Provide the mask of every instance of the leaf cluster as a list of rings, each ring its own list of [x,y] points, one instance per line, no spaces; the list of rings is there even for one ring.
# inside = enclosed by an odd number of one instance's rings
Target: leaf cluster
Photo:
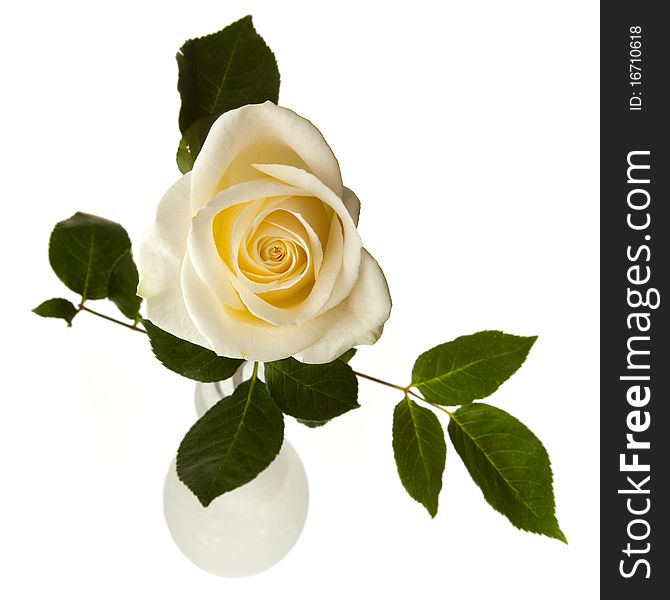
[[[49,260],[53,271],[68,288],[80,296],[78,305],[64,298],[52,298],[41,303],[32,311],[40,316],[65,320],[70,327],[74,318],[83,308],[87,301],[107,299],[114,303],[122,314],[135,323],[140,319],[141,300],[136,294],[138,283],[138,271],[132,258],[131,243],[127,233],[121,225],[98,216],[77,212],[72,217],[56,224],[50,236],[49,249]]]

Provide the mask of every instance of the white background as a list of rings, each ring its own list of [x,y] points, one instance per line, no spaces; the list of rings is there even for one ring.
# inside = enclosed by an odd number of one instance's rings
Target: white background
[[[596,2],[339,2],[21,2],[5,8],[0,28],[2,72],[2,335],[0,595],[5,598],[327,598],[402,597],[597,598],[598,585],[598,221],[598,7]],[[362,198],[360,230],[364,243],[385,269],[394,301],[393,314],[378,345],[358,351],[354,367],[405,385],[416,354],[457,336],[488,328],[540,337],[523,368],[489,400],[524,421],[544,442],[553,460],[559,521],[570,545],[516,530],[487,504],[450,447],[438,517],[433,520],[404,491],[396,475],[391,448],[391,416],[398,394],[369,382],[360,384],[361,408],[314,432],[288,422],[286,434],[303,458],[311,484],[311,508],[304,534],[288,557],[271,571],[249,579],[229,580],[212,577],[190,564],[173,545],[162,516],[162,482],[179,440],[194,420],[191,383],[160,367],[142,336],[82,314],[71,329],[28,311],[51,296],[75,297],[51,273],[47,258],[47,239],[54,224],[80,209],[121,222],[135,241],[150,224],[159,198],[179,175],[174,160],[178,137],[175,51],[186,38],[209,33],[249,13],[277,57],[282,77],[280,103],[311,119],[322,131],[340,160],[345,183]]]

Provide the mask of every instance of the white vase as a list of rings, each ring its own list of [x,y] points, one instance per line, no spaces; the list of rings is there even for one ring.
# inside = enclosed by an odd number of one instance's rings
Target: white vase
[[[215,499],[207,508],[203,507],[193,493],[178,479],[174,460],[167,473],[164,489],[164,511],[167,524],[174,541],[186,557],[199,567],[213,574],[228,577],[242,577],[256,574],[266,570],[281,560],[292,548],[301,534],[306,518],[308,506],[308,483],[302,462],[290,443],[285,440],[275,460],[252,481]],[[234,378],[217,384],[196,384],[196,410],[200,416],[221,398],[229,395],[248,369],[245,362]]]

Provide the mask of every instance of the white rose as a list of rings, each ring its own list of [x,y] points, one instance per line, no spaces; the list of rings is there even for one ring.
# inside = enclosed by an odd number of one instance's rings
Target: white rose
[[[214,350],[220,356],[268,361],[294,356],[306,363],[330,362],[352,346],[376,342],[390,313],[391,303],[385,277],[375,260],[363,248],[356,228],[360,205],[354,193],[343,186],[338,162],[320,132],[308,121],[289,110],[268,102],[228,111],[214,123],[193,168],[168,191],[159,204],[156,220],[135,252],[140,278],[138,294],[146,300],[147,317],[157,326],[178,337]]]

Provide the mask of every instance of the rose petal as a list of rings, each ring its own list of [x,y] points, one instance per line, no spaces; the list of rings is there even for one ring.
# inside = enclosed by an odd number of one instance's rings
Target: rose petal
[[[183,339],[202,346],[207,346],[207,342],[194,325],[186,309],[181,288],[180,276],[183,259],[186,252],[186,242],[191,222],[189,195],[190,185],[190,173],[185,175],[172,186],[164,196],[158,206],[155,221],[134,250],[134,256],[138,270],[140,282],[137,293],[146,300],[146,316],[157,326]]]
[[[243,306],[233,284],[236,278],[228,265],[220,258],[213,232],[213,221],[220,212],[229,207],[268,197],[288,195],[296,192],[295,188],[272,181],[254,181],[236,185],[221,192],[205,207],[201,209],[193,220],[187,243],[189,257],[199,277],[213,290],[220,302],[241,310]],[[232,236],[233,222],[230,233],[225,234]]]
[[[208,345],[219,355],[234,358],[242,358],[260,361],[271,361],[285,358],[315,343],[325,331],[316,318],[301,326],[279,327],[265,322],[255,317],[246,311],[236,311],[221,304],[208,286],[201,280],[193,267],[187,259],[182,270],[182,285],[185,301],[188,311],[197,327],[206,334]]]
[[[314,262],[315,273],[320,268],[322,257],[321,244],[316,234],[307,222],[299,213],[294,213],[277,207],[269,202],[256,217],[253,226],[246,236],[253,235],[258,231],[263,235],[269,235],[273,234],[277,237],[291,240],[303,248],[310,264]],[[240,278],[250,290],[259,293],[290,287],[294,278],[290,278],[277,284],[277,278],[274,278],[274,283],[261,283],[249,280],[241,270],[240,256],[234,254],[236,261],[236,272]],[[244,260],[253,260],[248,255],[245,241],[233,237],[234,252],[239,249]],[[267,267],[263,266],[267,272]]]
[[[350,214],[355,225],[357,226],[359,221],[360,209],[360,202],[358,198],[352,190],[344,186],[343,191],[342,200],[349,213]]]
[[[362,244],[353,219],[340,197],[312,174],[301,169],[286,165],[268,164],[253,164],[256,169],[278,180],[301,189],[308,194],[315,196],[334,210],[342,224],[344,244],[341,257],[342,266],[332,292],[326,304],[321,307],[320,312],[324,312],[338,304],[349,295],[357,279],[360,266]],[[325,252],[326,257],[329,251],[328,246]]]
[[[338,306],[315,319],[324,329],[324,335],[312,346],[294,355],[299,360],[306,363],[323,363],[330,362],[354,346],[375,343],[382,333],[383,326],[390,314],[391,300],[386,280],[380,266],[367,251],[363,249],[360,276],[350,296]]]
[[[350,215],[339,198],[328,188],[311,174],[295,168],[279,166],[290,170],[286,175],[304,183],[309,187],[308,191],[273,180],[257,181],[238,184],[219,193],[215,199],[199,211],[195,219],[188,240],[188,250],[193,266],[201,280],[211,287],[222,303],[240,309],[231,292],[231,285],[244,304],[255,316],[270,323],[284,327],[302,324],[340,302],[348,295],[358,275],[361,242]],[[310,295],[302,302],[291,307],[277,307],[260,297],[240,281],[229,265],[219,259],[212,233],[212,220],[225,208],[245,202],[255,201],[259,198],[290,195],[298,196],[315,193],[321,194],[317,197],[330,206],[340,219],[332,219],[330,236],[319,274]],[[231,263],[234,269],[236,265],[235,248],[241,244],[243,237],[253,221],[256,206],[250,204],[238,215],[237,220],[224,235],[231,238],[232,250]],[[263,165],[271,171],[276,165]],[[342,224],[348,235],[342,237]]]
[[[249,165],[254,162],[289,164],[306,169],[313,173],[340,196],[343,188],[338,162],[320,132],[312,123],[288,109],[277,106],[270,102],[256,105],[247,105],[225,113],[215,121],[194,164],[191,185],[191,201],[194,212],[203,206],[219,191],[234,184],[257,178]]]
[[[255,294],[240,281],[233,279],[232,283],[244,303],[255,316],[268,322],[283,327],[302,324],[319,314],[332,295],[334,286],[342,269],[342,238],[341,229],[338,219],[333,219],[331,234],[318,277],[316,277],[313,288],[305,300],[292,306],[278,307]]]
[[[279,208],[283,208],[293,213],[298,213],[309,223],[321,241],[322,246],[326,244],[329,234],[333,211],[325,204],[317,198],[310,196],[295,196],[282,199],[278,199],[273,203]]]
[[[327,313],[309,321],[301,326],[277,327],[221,305],[214,294],[200,279],[187,258],[182,269],[182,285],[188,310],[198,328],[207,333],[208,345],[219,355],[267,362],[284,358],[292,355],[306,363],[319,363],[330,362],[355,345],[372,344],[377,340],[390,313],[391,303],[385,278],[376,261],[364,249],[360,280],[349,299]]]

